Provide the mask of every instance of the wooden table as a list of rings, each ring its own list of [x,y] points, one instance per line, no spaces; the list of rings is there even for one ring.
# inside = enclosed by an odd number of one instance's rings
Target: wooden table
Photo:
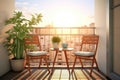
[[[74,49],[72,48],[50,48],[51,51],[55,51],[55,57],[54,58],[52,70],[53,70],[55,63],[57,55],[59,51],[63,51],[65,56],[67,67],[67,68],[69,71],[70,72],[68,60],[67,55],[67,51],[72,51]]]

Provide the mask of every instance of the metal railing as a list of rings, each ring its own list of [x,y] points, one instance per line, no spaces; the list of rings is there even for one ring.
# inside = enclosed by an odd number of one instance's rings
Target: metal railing
[[[52,62],[54,58],[54,52],[52,51],[50,51],[50,49],[52,46],[51,38],[54,36],[56,36],[56,35],[60,37],[62,41],[61,42],[59,46],[61,47],[61,44],[64,42],[68,43],[68,47],[70,47],[74,48],[74,50],[70,52],[68,52],[68,59],[71,64],[73,61],[72,57],[73,59],[73,57],[71,53],[76,50],[79,50],[80,48],[81,37],[84,35],[95,35],[95,29],[97,28],[93,27],[64,27],[66,28],[60,27],[34,27],[32,32],[30,33],[39,35],[40,40],[41,44],[42,50],[47,50],[49,53],[49,58],[48,56],[49,62]],[[57,63],[60,64],[64,65],[65,60],[64,56],[65,55],[61,53],[63,52],[60,52],[57,58]]]

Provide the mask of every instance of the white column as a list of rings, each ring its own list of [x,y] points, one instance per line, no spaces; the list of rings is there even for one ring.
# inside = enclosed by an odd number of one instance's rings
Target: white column
[[[95,19],[96,33],[97,34],[100,36],[99,44],[98,48],[97,59],[99,67],[102,72],[106,74],[107,72],[107,35],[108,29],[107,29],[109,26],[109,0],[95,0]]]

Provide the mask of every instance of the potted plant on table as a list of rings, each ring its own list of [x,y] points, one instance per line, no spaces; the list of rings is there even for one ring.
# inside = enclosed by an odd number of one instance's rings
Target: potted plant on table
[[[28,35],[31,30],[32,30],[32,26],[38,24],[41,20],[42,15],[40,14],[32,15],[31,19],[29,20],[24,17],[22,13],[22,12],[17,11],[19,12],[14,12],[14,13],[13,17],[9,19],[6,21],[6,25],[10,24],[14,24],[12,25],[14,26],[5,33],[9,35],[8,36],[5,42],[5,45],[10,54],[14,55],[12,56],[14,57],[10,60],[11,62],[11,64],[12,70],[16,71],[20,71],[24,69],[24,49],[25,51],[24,39],[30,36]]]
[[[59,48],[59,44],[61,40],[59,36],[53,36],[52,38],[53,48]]]

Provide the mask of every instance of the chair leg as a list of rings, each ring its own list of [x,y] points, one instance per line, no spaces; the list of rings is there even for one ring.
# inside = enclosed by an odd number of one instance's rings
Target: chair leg
[[[27,63],[27,59],[25,57],[24,62],[24,68],[26,68]]]
[[[95,57],[95,62],[97,70],[99,71],[99,68]]]
[[[90,76],[92,74],[94,62],[95,58],[92,59],[92,64],[90,72]]]
[[[40,68],[42,61],[42,57],[40,55],[40,59],[39,68]]]
[[[47,67],[47,68],[49,72],[50,74],[50,72],[47,60],[47,56],[45,56],[45,60]]]
[[[30,60],[29,62],[30,59],[29,58],[31,57],[27,56],[27,60],[28,68],[29,73],[31,74],[30,67]]]
[[[80,62],[83,69],[83,64],[81,58],[79,57]]]
[[[71,74],[72,72],[73,74],[75,65],[77,58],[77,56],[75,56],[75,59],[73,65]]]

